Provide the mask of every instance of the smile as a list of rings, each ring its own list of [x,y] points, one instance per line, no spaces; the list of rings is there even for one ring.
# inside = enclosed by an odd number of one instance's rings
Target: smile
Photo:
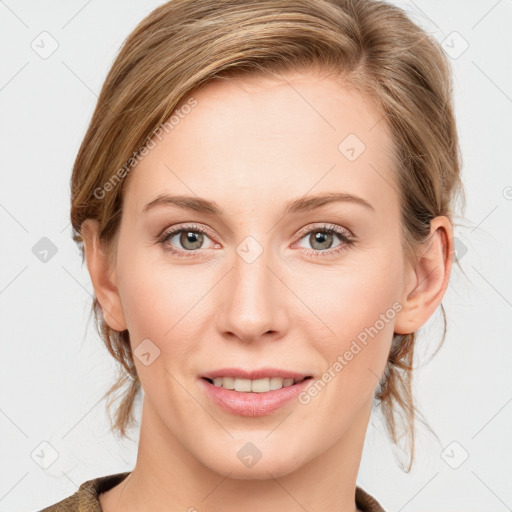
[[[278,377],[272,378],[252,379],[218,377],[211,379],[203,377],[198,380],[203,390],[211,403],[225,412],[235,415],[249,417],[264,416],[280,409],[294,401],[298,396],[314,379],[309,376],[300,378],[295,383],[295,379],[283,379]],[[270,389],[272,384],[275,389]]]
[[[297,384],[298,384],[307,379],[313,378],[310,376],[293,379],[295,378],[288,378],[284,379],[280,377],[275,377],[256,379],[254,380],[242,378],[226,377],[217,377],[213,379],[206,379],[212,384],[218,387],[239,392],[265,393],[270,391],[277,390]]]

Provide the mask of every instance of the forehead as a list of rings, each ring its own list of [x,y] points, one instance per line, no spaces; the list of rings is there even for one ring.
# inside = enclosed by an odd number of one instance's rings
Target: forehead
[[[372,100],[332,79],[313,74],[288,73],[279,79],[264,77],[249,77],[214,80],[192,95],[196,106],[184,109],[185,101],[181,102],[169,133],[163,133],[161,140],[153,138],[156,144],[132,171],[125,200],[138,212],[157,194],[164,193],[195,195],[221,202],[232,200],[234,195],[248,204],[266,197],[274,202],[312,193],[336,190],[365,196],[369,200],[389,202],[396,193],[391,165],[392,140],[383,115]]]

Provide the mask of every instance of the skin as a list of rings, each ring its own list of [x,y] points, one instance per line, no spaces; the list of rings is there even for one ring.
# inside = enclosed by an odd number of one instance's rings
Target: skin
[[[99,497],[105,512],[200,510],[205,511],[357,511],[354,497],[357,477],[374,394],[385,366],[393,334],[417,331],[434,314],[447,288],[453,256],[452,223],[444,216],[432,220],[430,241],[416,248],[416,261],[406,262],[400,236],[400,204],[390,156],[391,135],[372,101],[313,71],[307,74],[289,73],[279,80],[259,77],[213,82],[194,96],[199,104],[134,168],[127,184],[114,268],[108,269],[104,248],[98,243],[97,222],[88,218],[83,227],[87,263],[94,289],[110,328],[129,331],[133,350],[147,338],[161,351],[149,366],[134,358],[144,394],[137,464],[127,479]],[[267,416],[244,417],[222,411],[207,398],[197,379],[202,372],[229,366],[251,369],[269,366],[299,371],[319,379],[365,328],[372,325],[398,301],[402,308],[306,406],[295,400]],[[142,214],[143,207],[161,193],[199,197],[216,202],[223,212],[223,217],[162,205]],[[300,197],[334,192],[352,193],[368,201],[374,209],[352,202],[332,202],[313,210],[283,216],[284,203]],[[196,246],[176,235],[165,243],[193,256],[179,258],[155,241],[163,231],[190,222],[209,231]],[[337,148],[349,132],[357,135],[367,148],[355,161],[349,161]],[[336,234],[314,245],[314,236],[326,222],[356,236],[355,244],[346,245]],[[264,251],[250,264],[236,250],[248,235],[254,237]],[[263,454],[253,467],[245,467],[236,454],[249,441]]]

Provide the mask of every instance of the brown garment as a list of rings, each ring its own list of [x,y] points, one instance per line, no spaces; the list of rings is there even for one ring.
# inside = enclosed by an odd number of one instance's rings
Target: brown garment
[[[128,476],[129,472],[124,472],[100,477],[84,482],[74,494],[50,506],[39,511],[40,512],[103,512],[99,500],[98,495],[114,487]],[[356,504],[359,509],[364,512],[386,512],[378,502],[370,495],[360,487],[356,487]]]

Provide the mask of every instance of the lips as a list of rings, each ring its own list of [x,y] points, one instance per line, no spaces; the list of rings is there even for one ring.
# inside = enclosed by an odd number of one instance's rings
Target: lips
[[[227,377],[254,380],[277,377],[284,379],[293,379],[297,381],[301,381],[307,377],[312,377],[311,374],[275,368],[264,367],[266,368],[251,370],[246,370],[238,368],[224,368],[208,372],[201,375],[201,377],[212,381],[218,377]]]
[[[291,402],[311,383],[314,377],[310,374],[276,368],[266,368],[247,370],[236,368],[224,368],[205,373],[197,380],[201,383],[201,387],[213,403],[229,413],[241,416],[260,416],[269,414]],[[280,386],[276,386],[281,382]],[[253,390],[252,386],[256,386]]]
[[[305,378],[299,383],[273,390],[262,392],[241,392],[212,384],[209,379],[205,378],[198,379],[201,388],[210,399],[212,403],[226,412],[234,415],[250,417],[267,415],[295,401],[299,395],[314,380],[311,378]]]

